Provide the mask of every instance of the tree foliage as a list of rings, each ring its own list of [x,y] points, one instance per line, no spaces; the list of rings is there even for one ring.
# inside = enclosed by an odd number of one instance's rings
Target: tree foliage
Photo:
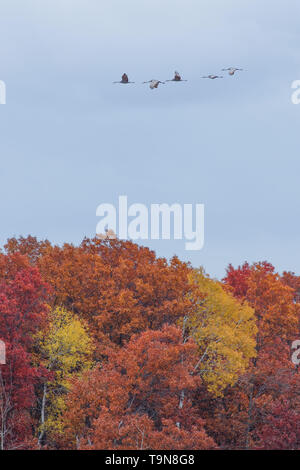
[[[216,447],[213,440],[206,435],[203,421],[199,416],[192,400],[200,379],[194,372],[198,357],[197,345],[191,340],[182,342],[182,331],[174,326],[165,325],[160,331],[148,330],[138,336],[132,337],[128,344],[119,351],[112,349],[108,356],[107,362],[75,382],[69,397],[68,410],[65,416],[66,432],[70,441],[79,448],[100,449],[203,449]]]
[[[44,368],[38,365],[34,366],[32,362],[34,341],[34,336],[46,322],[47,310],[46,301],[48,297],[48,289],[36,268],[16,269],[11,269],[12,258],[2,256],[2,275],[0,279],[0,337],[6,347],[6,365],[0,365],[0,449],[30,448],[36,444],[32,432],[32,428],[35,424],[31,411],[37,404],[35,392],[35,386],[45,373]]]
[[[184,322],[189,335],[193,337],[199,349],[198,371],[205,382],[209,391],[218,395],[229,385],[234,385],[238,378],[246,369],[250,361],[255,355],[255,337],[257,329],[255,323],[254,310],[246,303],[242,304],[229,293],[225,291],[220,283],[212,280],[200,270],[195,270],[190,276],[191,283],[194,287],[193,294],[195,309],[192,314],[184,318]]]
[[[67,243],[59,247],[31,236],[9,239],[0,255],[0,338],[6,345],[6,364],[0,365],[0,447],[4,449],[209,449],[299,449],[300,379],[299,367],[291,361],[291,343],[299,338],[300,277],[291,272],[277,273],[272,265],[266,261],[237,267],[229,266],[222,282],[209,278],[202,269],[196,269],[174,257],[169,261],[157,257],[153,251],[130,242],[113,239],[85,239],[78,247]]]
[[[48,442],[49,436],[62,433],[61,418],[62,414],[65,408],[65,399],[70,387],[70,379],[75,376],[92,367],[92,361],[93,345],[85,325],[72,313],[67,311],[63,308],[56,307],[49,315],[49,322],[46,330],[40,330],[36,337],[37,345],[37,360],[42,363],[49,373],[48,378],[46,377],[42,387],[41,396],[41,423],[39,431],[39,442],[42,443],[48,433]]]

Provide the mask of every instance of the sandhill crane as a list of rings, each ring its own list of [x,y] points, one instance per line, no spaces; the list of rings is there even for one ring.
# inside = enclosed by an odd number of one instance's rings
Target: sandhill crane
[[[112,229],[105,229],[105,234],[103,234],[101,233],[96,235],[98,239],[103,240],[112,240],[117,238],[116,234],[115,233]]]
[[[214,80],[216,79],[223,78],[223,76],[219,76],[211,74],[212,75],[204,76],[201,78]]]
[[[127,84],[136,83],[134,82],[129,81],[128,75],[125,72],[122,76],[121,80],[120,81],[112,82],[115,84],[119,83],[122,84]]]
[[[228,71],[229,75],[232,76],[236,73],[235,72],[244,70],[240,68],[230,67],[226,69],[222,69],[222,71]]]
[[[153,80],[143,82],[143,84],[149,83],[150,85],[150,89],[157,89],[159,85],[160,84],[164,84],[166,83],[158,80],[152,79]]]
[[[183,80],[180,74],[178,73],[180,72],[175,71],[174,74],[174,78],[170,80],[166,80],[166,82],[172,82],[170,81],[179,82],[185,82],[188,80]]]

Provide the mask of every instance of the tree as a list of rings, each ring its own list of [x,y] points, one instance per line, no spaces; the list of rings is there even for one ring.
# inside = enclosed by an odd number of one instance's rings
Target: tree
[[[75,313],[88,322],[91,331],[98,343],[98,348],[102,350],[106,344],[113,344],[120,347],[134,334],[150,329],[159,329],[164,323],[174,323],[187,311],[193,307],[187,295],[191,289],[187,278],[191,268],[186,264],[181,262],[175,256],[169,264],[165,259],[157,258],[154,253],[148,249],[129,242],[114,240],[101,241],[97,239],[91,240],[87,239],[78,247],[66,244],[61,248],[56,246],[48,248],[39,259],[38,264],[43,276],[52,287],[55,292],[54,306],[60,305]]]
[[[199,349],[198,371],[206,384],[209,392],[219,395],[229,385],[234,385],[238,378],[247,368],[251,359],[255,356],[255,338],[257,330],[255,323],[254,311],[247,303],[242,304],[229,293],[225,291],[220,283],[212,280],[200,269],[193,272],[190,277],[191,283],[194,287],[192,297],[196,306],[193,313],[184,317],[184,325],[189,335],[193,337]]]
[[[239,430],[238,446],[244,448],[251,448],[258,439],[257,430],[259,429],[270,400],[276,400],[280,395],[288,390],[290,380],[295,371],[290,359],[290,344],[298,333],[298,310],[294,300],[294,294],[293,289],[286,285],[275,271],[273,266],[266,262],[254,264],[250,267],[247,263],[236,269],[230,266],[224,280],[225,286],[238,298],[243,301],[247,301],[254,310],[258,329],[256,340],[256,356],[247,372],[239,381],[239,387],[234,393],[240,398],[234,413],[226,424]],[[230,391],[227,402],[223,405],[223,410],[229,407],[228,400],[233,400]]]
[[[269,412],[261,429],[258,434],[259,438],[257,448],[267,450],[300,450],[300,414],[299,409],[297,410],[292,409],[289,402],[283,399],[272,403],[269,408]]]
[[[288,272],[284,271],[281,277],[282,282],[286,285],[293,289],[294,299],[294,303],[300,304],[300,276],[294,275],[296,274],[292,272]],[[300,307],[298,304],[298,310]]]
[[[12,259],[3,257],[1,259],[4,277],[0,278],[0,339],[6,343],[6,365],[0,365],[0,449],[28,448],[34,446],[35,442],[32,432],[33,423],[31,409],[36,406],[35,385],[45,372],[42,367],[34,367],[32,363],[33,336],[46,320],[48,291],[47,285],[43,282],[37,269],[33,268],[21,269],[13,274],[10,269]],[[7,264],[7,269],[4,269],[5,259]]]
[[[42,386],[41,409],[41,414],[39,434],[39,444],[49,444],[52,439],[59,438],[62,431],[61,426],[61,415],[64,409],[66,396],[69,389],[69,381],[74,375],[78,375],[92,366],[92,358],[93,346],[88,334],[87,328],[81,320],[75,315],[62,308],[57,307],[49,314],[49,324],[47,329],[39,331],[36,338],[38,342],[38,353],[37,358],[45,367],[49,373],[48,381],[46,377]]]
[[[11,255],[18,254],[24,255],[28,259],[30,263],[34,265],[40,257],[45,250],[51,246],[50,242],[47,240],[42,241],[38,241],[36,237],[29,236],[27,237],[23,237],[21,236],[18,240],[14,237],[9,239],[8,240],[4,247],[7,254]]]
[[[192,339],[182,342],[182,331],[174,326],[165,325],[160,332],[148,330],[139,335],[132,337],[128,344],[118,351],[111,349],[107,362],[100,367],[87,373],[80,379],[73,382],[73,387],[69,395],[66,412],[64,416],[65,434],[69,442],[81,449],[203,449],[216,447],[213,440],[206,435],[203,422],[193,401],[193,396],[201,379],[193,373],[198,359],[197,346]]]

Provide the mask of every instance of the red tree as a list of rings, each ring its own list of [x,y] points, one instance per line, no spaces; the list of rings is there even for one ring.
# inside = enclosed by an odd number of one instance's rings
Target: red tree
[[[251,266],[247,263],[236,269],[229,265],[224,282],[225,288],[229,289],[241,301],[249,303],[255,311],[257,321],[258,331],[256,342],[257,355],[246,374],[239,380],[237,386],[227,392],[224,398],[211,404],[210,418],[207,423],[212,434],[220,445],[229,448],[233,445],[240,448],[255,447],[259,432],[264,421],[269,412],[271,402],[292,393],[291,383],[296,372],[291,360],[290,346],[293,339],[297,339],[299,314],[294,299],[293,289],[287,285],[275,271],[273,266],[266,262],[256,263]]]
[[[35,392],[34,387],[43,370],[32,366],[33,340],[34,335],[45,321],[47,309],[45,303],[48,294],[48,290],[37,269],[32,267],[18,270],[15,274],[11,268],[12,258],[6,256],[7,269],[2,269],[2,275],[0,279],[0,337],[6,346],[6,365],[0,365],[0,447],[4,449],[32,447],[33,443],[31,409],[35,404]],[[0,259],[4,268],[5,263],[5,256]]]
[[[260,437],[257,448],[267,450],[300,450],[300,414],[299,410],[292,409],[289,402],[284,399],[282,400],[278,400],[269,407],[268,414],[262,427],[258,434]]]

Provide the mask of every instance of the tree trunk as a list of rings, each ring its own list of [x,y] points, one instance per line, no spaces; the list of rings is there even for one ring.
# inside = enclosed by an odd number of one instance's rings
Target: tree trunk
[[[252,418],[253,402],[253,398],[254,386],[255,385],[251,384],[250,389],[249,402],[248,411],[248,415],[246,431],[245,442],[245,446],[246,450],[249,450],[250,444],[250,434],[252,422]]]
[[[46,405],[47,389],[47,385],[48,384],[44,383],[43,394],[41,412],[41,431],[39,435],[38,441],[39,445],[41,445],[43,438],[45,434],[44,426],[45,422],[45,411]]]

